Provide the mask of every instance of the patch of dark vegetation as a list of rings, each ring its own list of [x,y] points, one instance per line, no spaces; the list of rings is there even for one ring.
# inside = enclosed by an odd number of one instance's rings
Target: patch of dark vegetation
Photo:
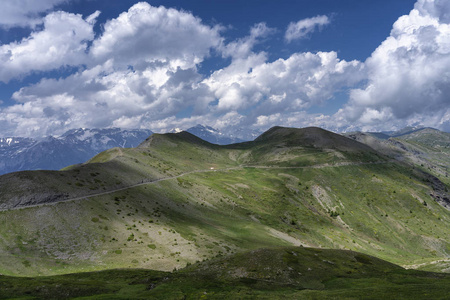
[[[444,299],[450,294],[450,274],[445,274],[406,270],[398,266],[365,254],[350,251],[296,247],[273,249],[261,249],[229,256],[224,256],[190,265],[180,270],[175,269],[172,273],[139,269],[113,270],[34,278],[0,276],[0,298],[61,299],[68,299],[80,297],[91,297],[97,299],[196,299],[202,298],[223,299],[255,298],[276,299],[380,299],[384,298],[395,299]],[[137,259],[132,259],[131,264],[139,263]],[[116,250],[117,255],[122,250]]]

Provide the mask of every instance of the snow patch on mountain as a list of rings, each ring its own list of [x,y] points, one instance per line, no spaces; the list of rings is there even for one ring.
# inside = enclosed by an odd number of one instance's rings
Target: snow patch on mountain
[[[39,169],[52,170],[57,170],[69,165],[83,163],[99,153],[108,149],[115,147],[129,148],[136,147],[153,133],[149,130],[125,130],[118,128],[95,129],[81,128],[69,130],[60,136],[51,136],[38,140],[30,138],[12,137],[4,137],[0,138],[0,175],[11,172],[26,170],[35,170]],[[253,140],[262,133],[260,132],[247,129],[242,129],[231,131],[226,129],[223,131],[207,126],[199,124],[185,130],[211,143],[223,145]],[[183,131],[181,128],[174,128],[170,132],[177,133]]]
[[[186,131],[198,137],[211,143],[216,144],[223,145],[236,143],[243,142],[244,140],[233,136],[227,135],[220,131],[209,126],[199,124],[195,126],[187,129]]]
[[[153,133],[149,130],[123,130],[119,128],[97,129],[92,129],[80,128],[70,130],[58,137],[50,136],[38,141],[30,138],[10,137],[0,138],[0,174],[18,171],[42,169],[49,170],[57,170],[72,164],[83,163],[102,151],[115,147],[129,148],[136,147],[149,136]]]

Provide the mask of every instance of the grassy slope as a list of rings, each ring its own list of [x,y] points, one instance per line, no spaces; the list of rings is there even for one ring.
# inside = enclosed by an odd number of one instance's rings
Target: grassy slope
[[[264,299],[379,299],[385,297],[392,299],[445,299],[450,291],[450,275],[406,270],[382,260],[363,254],[351,251],[290,247],[270,249],[261,249],[205,261],[190,266],[177,272],[169,273],[145,270],[113,270],[98,272],[73,274],[50,277],[20,278],[0,276],[0,298],[43,299],[65,299],[69,298],[92,299],[252,299],[256,297]]]
[[[60,172],[24,172],[2,176],[0,182],[2,192],[0,203],[26,202],[37,193],[60,194],[67,198],[106,191],[145,181],[175,176],[195,170],[205,171],[85,199],[23,209],[0,212],[0,273],[14,275],[40,275],[119,268],[145,268],[169,271],[206,258],[264,247],[295,245],[358,250],[403,265],[424,264],[425,268],[432,262],[449,258],[449,228],[450,214],[429,196],[430,190],[424,177],[407,166],[390,162],[384,157],[360,144],[320,130],[292,131],[283,129],[282,138],[269,137],[272,132],[255,142],[223,147],[209,144],[185,133],[173,135],[155,135],[136,149],[112,149],[93,158],[90,163]],[[430,265],[437,270],[448,268],[444,263]],[[314,140],[313,136],[321,136],[320,141]],[[37,203],[45,198],[32,200]]]
[[[357,132],[353,133],[347,133],[344,135],[367,145],[380,152],[400,160],[405,160],[419,168],[438,177],[443,182],[450,186],[450,179],[449,175],[450,171],[450,133],[442,132],[438,130],[430,128],[425,128],[403,135],[388,139],[382,138],[377,138],[374,134]]]
[[[433,174],[439,178],[448,185],[450,184],[450,180],[449,176],[450,172],[450,133],[443,132],[433,129],[428,128],[398,137],[394,140],[401,141],[409,151],[416,154],[416,163],[421,166],[425,170]]]

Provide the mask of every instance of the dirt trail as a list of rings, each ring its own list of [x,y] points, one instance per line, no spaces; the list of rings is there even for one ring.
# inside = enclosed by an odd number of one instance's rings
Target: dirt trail
[[[52,205],[63,202],[76,201],[82,200],[86,199],[110,194],[136,187],[146,185],[154,184],[162,181],[171,180],[184,176],[197,173],[218,172],[237,170],[246,168],[267,169],[294,169],[317,168],[317,169],[331,167],[354,166],[363,165],[380,164],[384,164],[392,162],[390,161],[380,161],[376,162],[343,162],[335,164],[324,164],[305,166],[292,167],[272,166],[244,165],[236,167],[225,168],[221,169],[208,169],[196,170],[185,172],[175,176],[162,178],[156,180],[150,181],[146,181],[124,187],[99,193],[97,193],[76,197],[65,199],[58,200],[54,202],[36,204],[20,206],[4,209],[0,209],[0,211],[6,211],[23,209],[28,208],[45,206]]]
[[[277,166],[268,166],[248,165],[243,166],[245,167],[263,169],[304,169],[311,168],[318,169],[332,167],[351,166],[372,165],[381,164],[385,164],[389,163],[396,162],[395,160],[389,160],[391,161],[387,161],[365,162],[341,162],[334,164],[321,164],[306,166],[289,167]]]
[[[439,260],[433,261],[417,264],[407,265],[402,265],[403,268],[408,269],[417,269],[417,268],[429,265],[433,265],[443,263],[450,263],[450,259],[443,259]]]

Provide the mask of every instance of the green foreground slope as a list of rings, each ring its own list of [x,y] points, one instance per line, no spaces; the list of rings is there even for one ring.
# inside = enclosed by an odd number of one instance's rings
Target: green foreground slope
[[[60,274],[120,268],[143,268],[164,271],[170,271],[208,258],[261,248],[295,245],[340,249],[349,249],[372,255],[400,265],[443,271],[449,269],[450,235],[448,228],[450,212],[437,203],[432,196],[435,188],[428,175],[411,166],[394,162],[363,144],[317,128],[298,129],[274,128],[253,142],[224,146],[212,145],[187,133],[152,136],[136,149],[112,149],[100,154],[87,163],[57,172],[41,171],[13,173],[0,177],[0,257],[0,274],[27,276]]]
[[[261,299],[380,299],[384,297],[391,299],[445,299],[450,292],[450,274],[444,274],[407,270],[379,259],[353,251],[291,247],[269,249],[261,249],[204,261],[172,273],[139,269],[118,270],[62,275],[49,277],[23,278],[0,276],[0,298],[43,299],[198,299],[253,299],[257,297]]]

